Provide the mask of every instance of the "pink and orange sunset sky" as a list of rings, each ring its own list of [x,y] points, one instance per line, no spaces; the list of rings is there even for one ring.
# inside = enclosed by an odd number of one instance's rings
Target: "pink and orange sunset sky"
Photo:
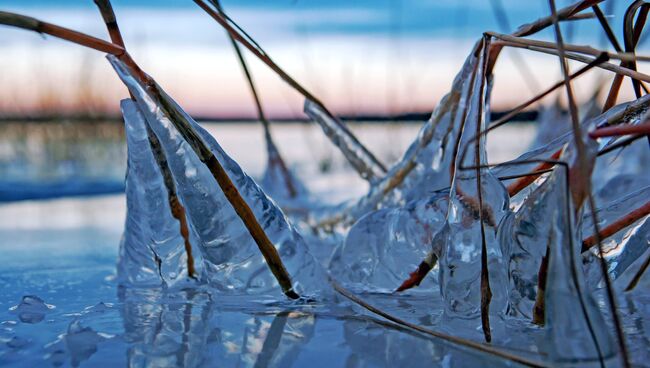
[[[455,2],[450,0],[374,1],[279,1],[242,0],[223,2],[227,11],[286,71],[324,101],[335,113],[345,115],[386,115],[430,111],[446,92],[474,42],[487,30],[508,32],[497,24],[490,1]],[[256,116],[251,97],[237,61],[223,30],[190,1],[114,0],[114,6],[130,53],[168,92],[193,114],[221,118],[247,118]],[[27,115],[50,111],[70,113],[88,112],[117,113],[119,99],[128,95],[103,55],[56,39],[0,26],[0,110],[3,115]],[[0,10],[18,12],[107,39],[101,19],[91,1],[0,0]],[[302,98],[251,55],[246,53],[265,108],[272,118],[302,118]],[[494,110],[507,109],[533,95],[533,88],[518,72],[508,50],[498,62],[492,96]],[[560,79],[558,58],[521,50],[520,54],[535,74],[535,83],[541,89]],[[535,19],[548,13],[547,2],[502,0],[512,27]],[[565,29],[573,43],[597,45],[602,39],[595,20],[583,20]],[[589,97],[600,77],[612,78],[608,73],[595,73],[576,82],[577,95],[583,100]],[[538,38],[550,40],[553,33],[545,32]],[[618,6],[611,11],[622,12]]]

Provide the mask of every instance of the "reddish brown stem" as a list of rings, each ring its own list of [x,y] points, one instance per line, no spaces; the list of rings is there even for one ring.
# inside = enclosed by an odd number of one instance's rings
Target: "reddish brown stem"
[[[511,198],[522,190],[535,181],[542,173],[539,174],[528,175],[521,178],[515,182],[509,185],[507,189]],[[555,166],[555,164],[549,162],[545,162],[540,164],[534,169],[530,172],[544,171],[543,170],[549,169]],[[551,156],[550,160],[556,160],[560,157],[562,150],[560,149]]]
[[[407,290],[416,286],[419,286],[428,273],[435,265],[437,261],[437,257],[432,251],[427,257],[427,258],[420,263],[415,271],[411,272],[409,278],[402,283],[396,290],[396,292],[401,292]]]
[[[599,231],[601,240],[607,238],[613,235],[649,214],[650,214],[650,200],[643,205],[620,218]],[[593,235],[583,240],[582,247],[582,252],[585,252],[598,243],[595,235]]]
[[[647,135],[650,134],[650,122],[646,122],[646,123],[634,125],[621,125],[605,127],[595,130],[589,133],[589,136],[593,139],[604,137],[620,136],[624,135],[641,134]]]

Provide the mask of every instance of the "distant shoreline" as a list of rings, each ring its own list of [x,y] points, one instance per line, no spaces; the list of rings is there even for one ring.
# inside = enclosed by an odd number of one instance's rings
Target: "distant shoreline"
[[[0,116],[0,124],[25,122],[34,123],[56,123],[60,122],[77,123],[121,122],[122,118],[118,115],[41,115],[31,116],[21,115],[19,116]],[[354,123],[372,124],[395,123],[395,122],[420,124],[428,120],[432,113],[424,113],[416,112],[414,113],[407,113],[394,116],[378,115],[343,115],[338,117],[343,121]],[[259,120],[246,117],[226,117],[204,116],[193,116],[197,121],[213,123],[231,123],[254,124],[259,122]],[[539,111],[524,111],[514,116],[512,121],[534,121],[537,117]],[[299,123],[306,123],[310,121],[305,118],[298,118],[288,117],[286,118],[274,118],[269,120],[276,124]],[[496,111],[491,113],[491,120],[496,120],[508,113],[510,111]]]

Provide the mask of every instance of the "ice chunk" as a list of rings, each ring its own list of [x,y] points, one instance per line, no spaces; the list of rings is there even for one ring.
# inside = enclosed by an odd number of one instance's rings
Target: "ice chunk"
[[[217,160],[253,213],[256,219],[276,249],[293,281],[293,289],[300,294],[306,293],[313,295],[329,289],[324,272],[309,252],[306,244],[278,207],[250,177],[223,150],[213,137],[202,128],[157,86],[155,94],[150,94],[152,86],[146,89],[131,74],[128,68],[116,58],[108,56],[118,74],[135,97],[139,109],[159,140],[167,157],[181,200],[185,205],[192,225],[200,240],[199,245],[205,261],[206,278],[212,286],[224,292],[253,294],[276,293],[280,291],[278,282],[269,269],[255,241],[217,183],[210,169],[203,160]],[[189,138],[190,142],[185,139],[184,134]]]
[[[23,297],[19,304],[10,308],[9,309],[11,313],[16,314],[21,322],[32,324],[40,322],[46,317],[44,316],[56,307],[54,305],[46,304],[40,297],[33,295],[28,295]]]
[[[485,139],[473,140],[485,126],[489,99],[490,82],[484,73],[485,53],[480,51],[476,69],[468,114],[465,119],[458,149],[459,153],[454,164],[455,174],[451,185],[448,210],[445,224],[433,241],[434,252],[440,252],[439,267],[440,288],[444,303],[443,319],[445,328],[454,330],[455,334],[473,333],[482,326],[481,320],[482,254],[486,257],[489,284],[492,296],[488,314],[495,316],[503,315],[507,300],[507,280],[504,255],[496,237],[497,225],[508,209],[508,195],[505,188],[489,169],[465,169],[461,168],[485,164],[487,160],[485,148]],[[487,338],[490,331],[483,331]],[[463,154],[466,146],[468,151]]]
[[[531,145],[531,148],[536,148],[541,147],[551,142],[560,136],[566,134],[571,128],[570,116],[561,107],[559,99],[556,99],[554,102],[547,106],[540,106],[539,110],[539,114],[536,120],[537,130],[534,141]]]
[[[557,183],[557,178],[551,177],[545,181],[528,196],[517,211],[513,213],[509,213],[499,226],[498,233],[499,240],[505,253],[509,255],[507,264],[509,283],[509,307],[508,311],[510,315],[532,320],[537,296],[540,267],[542,259],[546,255],[551,224],[548,220],[553,212],[557,210],[557,203],[554,202],[555,192],[562,189],[562,183]]]
[[[343,123],[335,119],[329,114],[316,102],[306,99],[304,105],[304,112],[313,120],[319,124],[332,143],[340,149],[344,156],[362,177],[370,181],[384,176],[386,170],[382,165],[358,140]]]
[[[566,181],[566,174],[563,169],[555,169],[554,174],[554,189],[546,199],[555,205],[546,221],[550,224],[550,230],[546,235],[550,251],[545,292],[545,320],[547,331],[548,358],[554,365],[596,363],[600,359],[607,359],[616,355],[617,348],[607,330],[602,314],[586,287],[580,261],[580,233],[577,229],[574,219],[574,209],[563,185]]]
[[[446,193],[441,193],[424,200],[408,202],[405,207],[388,208],[371,212],[360,219],[350,230],[344,242],[336,251],[330,263],[330,272],[339,282],[366,291],[370,290],[388,292],[392,292],[405,280],[409,278],[409,272],[417,268],[429,251],[434,236],[444,223],[448,204],[448,197]],[[433,285],[429,277],[420,288],[430,290]]]
[[[117,269],[120,282],[131,285],[148,286],[164,285],[173,286],[188,279],[188,255],[185,248],[185,239],[182,234],[180,222],[173,216],[169,201],[176,196],[165,182],[150,143],[144,119],[135,102],[126,98],[121,104],[124,117],[128,151],[128,165],[126,181],[127,215],[124,234],[121,242]]]
[[[84,313],[103,313],[113,308],[113,304],[111,303],[105,303],[100,301],[100,302],[92,306],[91,306],[84,308],[83,314]]]

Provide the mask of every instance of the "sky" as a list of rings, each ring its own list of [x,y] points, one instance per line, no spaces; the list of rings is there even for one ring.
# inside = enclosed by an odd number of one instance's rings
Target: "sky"
[[[544,0],[476,0],[464,1],[442,0],[223,0],[222,4],[228,14],[259,43],[278,64],[336,113],[346,115],[391,115],[410,112],[430,112],[446,92],[473,45],[484,31],[512,32],[516,27],[548,14],[548,2]],[[114,0],[113,5],[129,51],[136,61],[190,113],[201,116],[246,118],[255,116],[254,106],[240,67],[223,29],[190,0]],[[43,111],[115,113],[127,93],[101,53],[48,37],[0,25],[0,115],[33,115]],[[522,50],[517,53],[535,73],[534,84],[526,81],[513,65],[512,51],[505,52],[496,67],[492,106],[494,110],[510,108],[561,77],[557,58]],[[0,0],[0,10],[16,12],[107,39],[103,23],[91,0]],[[266,111],[273,118],[302,117],[303,99],[250,53],[246,53]],[[583,20],[563,27],[570,42],[595,46],[603,44],[596,20]],[[576,82],[576,92],[582,100],[591,95],[599,77],[612,77],[605,73],[595,73]],[[625,3],[618,0],[608,12],[617,15],[609,19],[619,35]],[[493,2],[502,4],[510,24],[507,30],[495,20]],[[550,29],[534,37],[538,39],[553,40]],[[557,0],[559,6],[567,5],[569,1]]]

